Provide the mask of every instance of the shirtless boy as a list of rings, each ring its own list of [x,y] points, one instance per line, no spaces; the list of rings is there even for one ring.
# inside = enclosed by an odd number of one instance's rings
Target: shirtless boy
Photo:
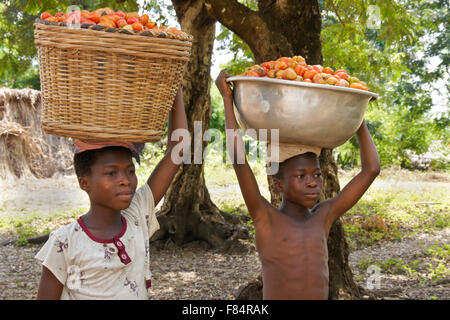
[[[253,173],[246,160],[244,164],[237,164],[237,152],[245,152],[244,144],[240,135],[233,135],[234,141],[227,140],[227,146],[234,149],[230,154],[234,155],[233,164],[244,200],[255,226],[255,238],[257,250],[262,264],[263,286],[263,298],[292,300],[297,299],[328,299],[328,256],[327,241],[330,228],[335,221],[358,202],[379,173],[380,167],[377,151],[364,120],[357,132],[360,149],[362,169],[343,189],[338,195],[333,198],[318,203],[322,187],[321,171],[316,153],[301,154],[288,159],[279,164],[279,171],[274,178],[275,187],[282,193],[282,202],[279,208],[275,208],[261,195]],[[216,84],[223,98],[226,118],[226,129],[238,130],[238,126],[233,111],[233,94],[225,79],[229,76],[223,70],[216,80]]]

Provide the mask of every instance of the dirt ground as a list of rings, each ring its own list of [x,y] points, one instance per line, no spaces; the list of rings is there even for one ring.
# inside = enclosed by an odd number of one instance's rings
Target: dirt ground
[[[152,299],[233,299],[238,288],[258,275],[261,270],[258,256],[253,244],[249,242],[241,242],[234,252],[220,253],[203,247],[195,242],[183,248],[178,248],[167,242],[164,247],[151,245]],[[382,260],[401,257],[403,261],[417,260],[419,265],[426,265],[424,246],[438,242],[450,244],[450,229],[418,234],[411,238],[387,242],[351,252],[349,260],[356,281],[363,287],[385,299],[450,299],[450,281],[449,277],[423,283],[416,277],[410,277],[406,274],[381,273],[374,283],[373,276],[359,266],[363,259]],[[21,208],[31,206],[41,211],[49,210],[48,205],[62,209],[86,205],[87,197],[76,187],[76,180],[67,177],[43,181],[39,180],[18,182],[13,188],[9,188],[1,194],[0,202],[9,209],[0,214],[20,212]],[[43,244],[19,246],[12,245],[0,246],[0,299],[35,299],[42,267],[33,258]],[[11,239],[11,235],[6,234],[0,230],[0,243]],[[430,180],[449,185],[446,177],[438,177]],[[51,184],[51,189],[46,189],[42,186]],[[67,204],[68,194],[71,200]]]
[[[195,244],[182,249],[171,246],[165,249],[151,248],[152,299],[172,299],[189,300],[218,299],[229,300],[233,299],[238,288],[258,275],[261,269],[257,254],[252,244],[243,242],[238,253],[220,253],[204,248]],[[355,278],[359,285],[367,289],[370,282],[374,287],[371,291],[384,299],[446,299],[450,299],[450,279],[442,279],[426,285],[421,285],[419,280],[410,279],[407,275],[381,274],[378,288],[375,282],[371,282],[366,271],[358,268],[358,262],[361,257],[381,258],[386,257],[402,257],[403,260],[420,256],[420,241],[427,242],[441,241],[449,243],[450,235],[449,229],[427,234],[421,234],[413,239],[388,243],[352,252],[349,259]],[[0,299],[35,299],[41,270],[33,257],[42,245],[31,245],[20,247],[9,245],[0,248],[0,253],[3,258],[0,264]],[[359,274],[363,276],[360,280]]]

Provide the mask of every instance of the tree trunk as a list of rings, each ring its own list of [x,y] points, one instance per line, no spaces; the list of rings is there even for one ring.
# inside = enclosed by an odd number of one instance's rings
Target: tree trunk
[[[258,11],[254,11],[236,1],[212,0],[206,0],[208,9],[215,18],[245,41],[251,48],[257,63],[276,59],[282,56],[290,56],[299,55],[304,56],[308,64],[323,64],[320,39],[321,23],[320,7],[317,0],[280,0],[276,1],[264,0],[258,1]],[[328,241],[329,261],[329,299],[350,298],[361,298],[361,292],[353,280],[352,273],[348,264],[348,246],[345,239],[342,223],[338,220],[331,228]],[[337,194],[340,189],[337,174],[337,169],[332,154],[332,150],[324,149],[319,157],[324,183],[321,200],[330,198]],[[237,295],[238,300],[258,296],[262,297],[262,281],[259,277],[240,289]],[[272,177],[268,176],[269,187],[271,195],[271,201],[274,206],[279,206],[282,197],[273,189]]]
[[[157,215],[161,228],[153,237],[151,241],[170,238],[178,245],[195,240],[204,240],[215,248],[220,248],[227,244],[227,240],[248,237],[246,229],[229,223],[226,214],[221,212],[211,200],[206,186],[203,171],[204,167],[203,162],[195,165],[193,155],[190,164],[182,164],[165,197],[163,205]],[[173,1],[173,2],[182,30],[194,36],[191,57],[182,83],[189,130],[191,137],[191,146],[197,145],[201,148],[200,153],[208,145],[202,140],[203,134],[209,127],[211,109],[210,98],[210,74],[211,60],[215,35],[215,26],[216,20],[206,11],[203,0],[183,1]],[[194,121],[201,121],[201,126],[200,143],[194,144]]]

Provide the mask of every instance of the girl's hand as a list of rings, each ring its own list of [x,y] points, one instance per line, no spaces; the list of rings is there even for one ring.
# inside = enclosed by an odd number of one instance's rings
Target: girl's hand
[[[226,79],[231,76],[224,70],[222,70],[219,74],[215,82],[216,85],[219,90],[219,91],[224,99],[228,97],[228,98],[232,98],[233,96],[233,92],[230,87],[226,80]]]

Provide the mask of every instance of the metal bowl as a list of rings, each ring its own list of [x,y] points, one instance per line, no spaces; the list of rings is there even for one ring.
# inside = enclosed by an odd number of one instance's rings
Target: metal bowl
[[[295,143],[326,148],[334,148],[344,143],[353,136],[363,121],[369,101],[379,98],[377,94],[370,92],[351,88],[268,78],[244,77],[229,77],[227,81],[232,83],[234,90],[235,115],[239,124],[244,130],[251,129],[269,129],[279,129],[279,141],[286,143]]]

